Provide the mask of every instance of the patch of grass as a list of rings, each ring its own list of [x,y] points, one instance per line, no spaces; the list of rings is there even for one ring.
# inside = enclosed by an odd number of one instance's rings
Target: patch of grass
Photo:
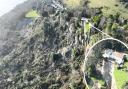
[[[121,17],[123,17],[127,19],[128,19],[128,9],[124,8],[126,7],[118,1],[116,0],[88,0],[90,1],[89,6],[93,8],[102,8],[100,7],[104,8],[102,10],[104,14],[108,16],[108,15],[112,14],[116,15],[114,14],[119,13],[121,14]]]
[[[115,67],[114,73],[116,81],[116,86],[117,84],[118,89],[122,89],[123,85],[128,81],[128,76],[127,78],[128,74],[128,73],[124,71],[120,70],[119,70],[116,68]],[[128,65],[128,63],[124,64],[127,65]]]
[[[40,16],[37,12],[36,10],[32,10],[30,11],[27,13],[26,13],[25,17],[28,18],[33,18],[40,17]]]
[[[94,81],[98,81],[102,86],[106,83],[105,82],[103,79],[98,79],[94,77],[92,77],[90,78]]]
[[[128,68],[128,62],[125,62],[124,65],[125,66]]]
[[[73,9],[83,6],[82,5],[83,0],[64,0],[64,3],[68,8]]]

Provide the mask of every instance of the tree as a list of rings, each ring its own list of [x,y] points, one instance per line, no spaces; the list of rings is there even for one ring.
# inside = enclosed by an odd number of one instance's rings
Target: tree
[[[110,23],[108,22],[106,27],[105,32],[110,35],[111,33],[111,31],[112,23]]]
[[[119,25],[117,23],[113,23],[111,29],[111,33],[114,37],[114,35],[118,35],[117,30]]]

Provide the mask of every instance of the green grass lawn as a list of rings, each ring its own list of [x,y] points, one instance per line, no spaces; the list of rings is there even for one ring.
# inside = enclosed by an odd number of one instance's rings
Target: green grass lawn
[[[127,19],[128,19],[128,9],[125,8],[124,5],[123,5],[119,2],[116,0],[88,0],[90,1],[89,6],[93,8],[97,8],[102,7],[104,8],[102,10],[105,15],[107,15],[119,13],[121,14],[121,17],[123,17]]]
[[[25,17],[28,18],[33,18],[40,17],[40,16],[37,12],[36,10],[32,10],[30,11],[27,13],[26,13]]]
[[[122,89],[122,87],[128,80],[128,73],[124,71],[120,70],[119,71],[116,67],[114,73],[116,81],[116,82],[118,89]],[[127,66],[128,66],[128,62],[124,64],[126,65]]]

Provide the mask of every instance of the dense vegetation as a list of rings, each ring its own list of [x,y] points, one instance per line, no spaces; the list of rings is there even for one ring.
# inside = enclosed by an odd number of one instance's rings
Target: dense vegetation
[[[4,55],[0,56],[1,60],[0,61],[0,88],[3,89],[84,89],[87,87],[83,80],[83,70],[85,66],[83,68],[84,58],[86,54],[84,51],[91,47],[95,43],[105,37],[105,35],[103,35],[98,31],[92,27],[90,33],[88,42],[85,41],[84,34],[84,30],[83,23],[81,20],[82,16],[88,18],[91,23],[102,31],[105,32],[111,36],[120,40],[126,43],[128,42],[128,22],[126,12],[127,14],[127,8],[124,7],[122,3],[115,0],[109,4],[107,4],[111,1],[103,0],[100,1],[94,0],[89,1],[85,0],[66,0],[62,3],[61,0],[57,0],[68,9],[61,11],[52,7],[50,7],[51,3],[45,4],[40,3],[37,11],[31,9],[25,13],[24,12],[23,18],[29,18],[34,19],[28,25],[23,28],[16,30],[19,34],[15,38],[18,42],[13,42],[10,38],[6,44],[12,43],[15,45],[12,50],[8,52]],[[89,87],[93,87],[95,88],[94,83],[97,83],[97,80],[101,85],[102,89],[106,89],[106,82],[96,70],[98,69],[97,66],[99,66],[100,62],[103,61],[102,54],[103,49],[107,48],[127,53],[127,49],[121,44],[117,42],[105,41],[95,47],[92,52],[88,58],[87,69],[85,72],[88,75],[86,77],[89,83]],[[120,80],[119,76],[123,76],[123,79],[128,73],[120,70],[115,70],[115,76],[116,80]],[[126,77],[124,81],[117,81],[118,87],[120,88],[128,86],[127,81]],[[3,48],[9,48],[8,46],[3,46]],[[104,6],[104,2],[106,5],[108,6]],[[92,6],[96,6],[93,9]],[[5,50],[5,52],[9,50]],[[121,73],[122,75],[118,75]],[[127,67],[127,62],[126,65]]]

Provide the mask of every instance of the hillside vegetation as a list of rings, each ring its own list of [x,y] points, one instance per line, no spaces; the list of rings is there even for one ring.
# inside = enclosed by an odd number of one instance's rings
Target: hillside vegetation
[[[125,6],[124,4],[120,4],[122,3],[117,0],[89,0],[89,6],[93,8],[102,8],[102,10],[104,14],[104,15],[108,15],[112,14],[113,15],[117,13],[120,13],[122,17],[126,18],[127,20],[128,18],[128,10]]]
[[[102,89],[106,89],[107,87],[106,81],[99,74],[99,72],[96,72],[97,69],[96,64],[98,66],[103,59],[101,56],[102,52],[101,50],[105,48],[110,48],[114,50],[127,52],[126,48],[118,43],[113,42],[110,45],[109,41],[105,42],[97,46],[92,50],[94,50],[91,55],[92,59],[86,65],[89,66],[88,70],[83,71],[85,67],[84,64],[86,53],[90,47],[98,41],[105,37],[100,32],[93,28],[92,27],[90,31],[89,38],[85,38],[83,22],[81,19],[83,17],[88,18],[91,23],[102,31],[109,35],[126,43],[128,43],[128,20],[126,19],[127,15],[124,16],[125,13],[120,14],[115,12],[114,14],[113,10],[120,11],[115,9],[121,9],[124,7],[119,8],[112,5],[117,4],[115,0],[111,0],[110,6],[106,3],[110,2],[110,0],[104,0],[104,4],[102,0],[90,0],[90,3],[88,3],[88,0],[64,0],[64,2],[57,0],[59,4],[65,7],[66,9],[60,8],[56,6],[50,6],[54,4],[49,0],[44,0],[47,2],[43,3],[39,2],[40,7],[36,10],[32,10],[33,7],[28,10],[22,14],[25,19],[32,18],[31,23],[29,23],[20,29],[15,29],[15,32],[11,31],[12,34],[8,37],[5,44],[2,49],[0,57],[0,89],[87,89],[87,84],[85,84],[84,73],[85,72],[88,85],[93,89],[97,89],[97,86],[94,84],[98,81],[101,85]],[[110,7],[110,8],[107,15],[103,13],[107,13],[101,7],[105,5],[108,5],[105,7]],[[127,83],[122,87],[127,89],[128,86]],[[117,82],[120,88],[123,83]],[[115,70],[117,72],[116,79],[117,79],[119,72]],[[125,71],[123,78],[127,75]],[[11,25],[11,20],[7,23]],[[118,2],[119,6],[122,5]],[[22,20],[18,20],[19,23]],[[12,26],[15,28],[15,25]],[[126,82],[125,80],[122,82]],[[97,6],[94,5],[97,4]],[[14,38],[13,36],[14,33]]]

